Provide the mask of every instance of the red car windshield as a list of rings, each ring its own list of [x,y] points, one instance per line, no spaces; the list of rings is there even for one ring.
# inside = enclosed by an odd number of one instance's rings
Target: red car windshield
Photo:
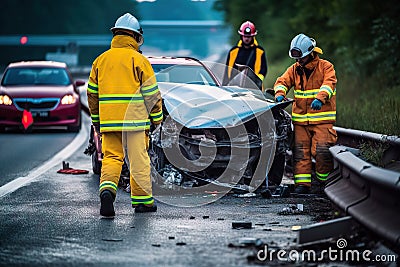
[[[54,85],[65,86],[71,84],[71,81],[65,69],[61,68],[37,67],[23,67],[19,68],[9,68],[4,75],[2,82],[2,86],[9,86],[32,85]]]

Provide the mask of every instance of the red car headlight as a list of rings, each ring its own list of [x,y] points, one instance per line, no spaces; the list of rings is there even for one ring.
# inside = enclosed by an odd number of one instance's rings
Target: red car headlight
[[[76,98],[72,95],[66,95],[62,98],[61,103],[61,104],[66,105],[74,104],[76,102]]]
[[[12,101],[10,97],[7,95],[0,95],[0,105],[12,105]]]

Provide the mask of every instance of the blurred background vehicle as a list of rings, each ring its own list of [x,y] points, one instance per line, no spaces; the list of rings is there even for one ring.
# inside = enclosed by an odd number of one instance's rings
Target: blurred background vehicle
[[[78,132],[81,128],[81,102],[78,87],[84,85],[86,81],[78,80],[74,82],[68,69],[66,64],[61,62],[45,61],[25,61],[21,62],[10,63],[7,67],[2,77],[0,91],[0,131],[4,131],[9,127],[14,127],[21,128],[24,111],[31,115],[32,122],[31,128],[41,127],[61,126],[72,132]]]

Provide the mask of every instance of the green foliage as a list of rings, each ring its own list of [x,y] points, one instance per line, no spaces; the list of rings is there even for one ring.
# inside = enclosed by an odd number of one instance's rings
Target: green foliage
[[[268,87],[272,87],[275,79],[294,61],[288,61],[288,50],[291,39],[298,33],[304,33],[317,40],[317,45],[325,51],[321,57],[330,60],[335,66],[338,79],[337,90],[337,102],[338,116],[337,125],[350,128],[395,135],[400,135],[400,76],[400,15],[400,6],[397,0],[372,0],[368,1],[360,0],[334,0],[328,1],[306,0],[288,1],[254,0],[247,6],[248,1],[242,0],[216,0],[215,7],[226,12],[225,22],[233,26],[233,35],[236,43],[238,37],[236,31],[241,22],[248,19],[254,22],[259,32],[257,39],[264,46],[268,57],[269,70],[266,83]]]
[[[109,29],[114,25],[116,19],[128,11],[135,15],[135,11],[136,2],[131,0],[104,0],[100,1],[92,0],[73,0],[65,1],[43,0],[2,0],[1,5],[3,12],[8,14],[0,16],[0,34],[4,35],[27,34],[94,34],[109,33]]]
[[[385,167],[384,165],[383,158],[385,151],[390,147],[389,144],[385,143],[367,142],[363,143],[361,143],[359,147],[360,148],[361,156],[368,162],[374,165],[381,167]]]

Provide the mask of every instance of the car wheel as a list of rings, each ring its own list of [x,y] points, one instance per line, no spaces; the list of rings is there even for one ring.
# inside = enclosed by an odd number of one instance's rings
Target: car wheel
[[[97,153],[96,152],[91,155],[92,159],[92,169],[94,174],[100,175],[101,173],[101,169],[102,163],[98,159]]]
[[[284,172],[285,166],[285,155],[284,153],[280,153],[282,154],[275,155],[273,162],[268,174],[268,182],[269,186],[274,185],[278,186],[281,184]]]

